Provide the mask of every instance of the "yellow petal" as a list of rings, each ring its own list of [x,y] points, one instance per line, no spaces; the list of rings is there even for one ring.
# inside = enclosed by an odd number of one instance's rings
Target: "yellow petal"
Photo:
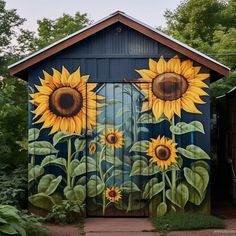
[[[162,74],[162,73],[166,72],[167,68],[167,63],[163,57],[162,55],[157,63],[157,72],[158,74]]]
[[[52,89],[46,86],[41,86],[35,85],[35,86],[37,89],[41,94],[49,95],[54,91]]]
[[[208,78],[209,78],[210,75],[207,73],[200,73],[202,74],[197,74],[195,77],[196,80],[201,80],[202,81]]]
[[[164,113],[166,117],[170,120],[173,116],[173,110],[170,108],[172,108],[171,103],[170,101],[166,101],[164,105]]]
[[[61,83],[61,73],[57,70],[53,68],[52,67],[53,73],[53,81],[55,85],[60,85]]]
[[[192,101],[185,98],[181,98],[181,100],[182,106],[184,110],[191,113],[195,113],[202,114],[202,112],[198,110]]]
[[[155,117],[157,120],[160,119],[161,116],[163,115],[165,102],[161,100],[157,99],[153,102],[153,113]]]
[[[53,78],[50,74],[43,70],[43,73],[45,81],[53,83],[51,82],[53,82]]]
[[[61,81],[64,86],[69,86],[68,78],[70,75],[70,74],[67,69],[63,66],[62,67]]]
[[[149,69],[155,73],[157,73],[157,62],[152,59],[149,59]]]
[[[60,128],[61,131],[66,132],[68,131],[68,123],[67,118],[63,117],[61,121]]]
[[[77,86],[78,86],[79,82],[80,84],[81,79],[80,70],[80,66],[76,71],[69,76],[68,80],[70,84],[71,87],[73,88]]]
[[[60,130],[61,117],[57,117],[51,130],[49,134],[52,134]]]
[[[182,62],[181,65],[181,73],[182,75],[189,69],[193,67],[193,62],[190,60],[186,60]]]
[[[177,74],[180,74],[181,72],[181,64],[180,60],[178,56],[176,56],[172,58],[167,62],[167,68],[168,72],[173,72]]]
[[[156,76],[156,73],[153,72],[149,70],[143,69],[141,70],[136,70],[136,72],[138,72],[142,77],[144,79],[148,82],[151,82],[153,78],[157,77]]]

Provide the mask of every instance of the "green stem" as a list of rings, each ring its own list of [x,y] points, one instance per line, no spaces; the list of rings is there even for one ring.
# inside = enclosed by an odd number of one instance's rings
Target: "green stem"
[[[31,164],[33,168],[35,165],[35,155],[32,155],[31,158]]]
[[[166,203],[166,195],[165,182],[165,173],[166,172],[162,171],[162,181],[164,185],[163,192],[163,202]]]
[[[165,173],[165,177],[170,187],[171,189],[172,187],[172,185],[170,180],[167,174],[168,173]]]
[[[133,110],[133,114],[134,120],[133,119],[134,123],[133,128],[134,142],[137,142],[137,116],[136,111],[137,113],[136,109],[133,99],[132,95],[131,97]]]
[[[105,215],[106,207],[106,198],[105,193],[104,191],[103,198],[103,217]]]
[[[71,148],[72,150],[71,145],[71,140],[70,138],[67,142],[67,148],[68,148],[67,152],[68,156],[67,161],[67,186],[70,187],[71,187],[71,170],[70,166],[71,162],[71,156],[72,158],[71,153]]]
[[[105,151],[105,146],[104,146],[101,151],[99,158],[99,171],[101,180],[104,182],[104,178],[102,168],[103,155],[104,149]]]

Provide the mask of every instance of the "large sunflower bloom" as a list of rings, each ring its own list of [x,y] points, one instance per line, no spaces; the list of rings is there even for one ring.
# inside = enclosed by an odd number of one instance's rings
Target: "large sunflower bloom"
[[[34,123],[43,123],[41,129],[51,127],[50,135],[58,131],[81,134],[82,129],[88,128],[92,130],[92,126],[96,124],[96,114],[98,114],[96,108],[104,105],[95,101],[98,99],[103,99],[103,97],[95,94],[92,90],[96,87],[96,83],[87,83],[89,75],[81,76],[79,67],[74,73],[70,74],[66,68],[62,66],[62,70],[61,74],[57,69],[53,69],[53,75],[48,74],[47,72],[43,71],[44,79],[40,79],[41,85],[35,85],[37,92],[29,95],[33,98],[29,101],[36,106],[36,109],[31,112],[35,114],[34,119],[41,117]]]
[[[181,108],[187,112],[201,114],[201,110],[200,112],[194,104],[202,104],[206,103],[199,96],[209,95],[201,88],[208,88],[208,85],[202,82],[210,76],[206,73],[199,73],[201,67],[194,67],[192,61],[188,60],[182,61],[176,56],[172,58],[167,62],[162,56],[157,62],[149,58],[149,69],[137,70],[141,77],[138,82],[147,82],[145,83],[140,83],[139,85],[141,89],[146,95],[148,101],[143,103],[142,111],[152,109],[154,115],[157,120],[164,114],[169,120],[175,115],[181,116]],[[152,91],[150,91],[150,83]]]
[[[108,147],[112,148],[114,150],[116,148],[121,148],[124,144],[124,140],[122,131],[117,130],[119,129],[112,128],[108,128],[104,130],[102,134],[100,134],[100,143],[107,146]]]
[[[151,161],[154,163],[155,163],[163,169],[167,169],[172,163],[176,163],[177,154],[176,143],[175,143],[171,140],[169,140],[165,137],[160,138],[160,136],[158,136],[157,139],[150,139],[153,141],[149,143],[149,147],[147,151],[147,155],[151,157]]]
[[[120,200],[122,196],[121,194],[121,190],[117,187],[114,186],[110,188],[106,188],[105,193],[105,195],[106,199],[112,202],[118,201]]]

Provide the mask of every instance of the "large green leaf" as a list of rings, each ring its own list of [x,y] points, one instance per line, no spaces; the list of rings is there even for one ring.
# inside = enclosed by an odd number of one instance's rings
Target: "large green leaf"
[[[36,128],[32,128],[28,130],[28,140],[29,142],[37,140],[39,136],[40,130]]]
[[[160,167],[157,165],[151,162],[150,164],[149,162],[149,165],[143,169],[141,175],[146,176],[150,176],[158,173],[162,171],[161,167]]]
[[[57,151],[50,142],[44,141],[34,141],[36,142],[29,143],[28,148],[28,153],[31,155],[46,155],[58,153],[58,149]]]
[[[0,225],[0,235],[4,236],[11,235],[16,235],[19,233],[16,231],[17,230],[13,228],[11,224],[3,224],[5,225]]]
[[[184,183],[180,183],[175,190],[173,189],[169,189],[166,191],[166,195],[167,197],[172,203],[181,208],[184,208],[186,204],[189,199],[189,192],[188,188]]]
[[[33,195],[29,197],[29,201],[32,205],[45,210],[51,210],[54,205],[55,205],[55,203],[52,197],[47,195],[44,193],[39,193],[34,195]]]
[[[208,171],[204,168],[200,166],[196,166],[193,170],[189,168],[185,167],[184,170],[184,175],[186,180],[189,184],[195,188],[202,198],[206,189],[208,185],[209,181],[209,175]]]
[[[56,133],[53,137],[53,144],[54,146],[59,143],[65,142],[72,138],[80,136],[76,134],[71,134],[64,132],[59,131],[59,132]]]
[[[83,162],[81,163],[75,168],[73,172],[71,172],[71,175],[72,177],[81,175],[86,173],[93,172],[97,170],[96,167],[97,166],[89,163],[87,163],[87,164]]]
[[[104,161],[105,161],[113,165],[118,166],[122,165],[123,163],[119,158],[114,156],[106,155]]]
[[[189,201],[194,204],[198,206],[202,203],[205,198],[206,193],[207,189],[201,197],[197,190],[190,185],[188,183],[189,195]]]
[[[66,160],[63,158],[58,158],[54,155],[49,155],[47,156],[42,160],[41,165],[43,167],[47,165],[53,164],[58,165],[60,165],[66,167]]]
[[[135,151],[136,152],[142,152],[147,153],[149,146],[149,141],[143,140],[141,141],[137,141],[139,142],[134,143],[129,152]]]
[[[75,169],[80,163],[80,161],[76,159],[75,159],[71,161],[70,166],[70,171],[72,174],[72,176]]]
[[[165,202],[161,202],[157,207],[157,217],[159,217],[165,215],[167,211],[167,204]]]
[[[150,132],[148,128],[144,127],[138,127],[137,131],[138,129],[138,132],[142,133],[140,132],[143,132],[146,133],[144,132],[149,133]]]
[[[162,182],[158,183],[153,184],[153,186],[149,188],[149,192],[145,192],[148,194],[145,194],[144,198],[148,198],[151,199],[158,194],[163,191],[164,187],[164,183]]]
[[[92,176],[91,176],[87,184],[87,196],[90,197],[94,197],[100,194],[104,191],[105,185],[98,176],[94,175]]]
[[[54,193],[59,185],[62,179],[62,176],[58,176],[57,179],[54,175],[48,174],[46,175],[44,175],[40,180],[38,186],[38,193],[45,193],[46,195],[50,195]]]
[[[140,192],[141,190],[139,188],[134,182],[130,181],[127,181],[123,183],[120,187],[123,192],[127,193]]]
[[[142,172],[144,168],[148,167],[148,165],[147,161],[141,160],[137,160],[133,163],[132,168],[130,175],[130,176],[141,175],[142,175]]]
[[[75,147],[75,150],[78,152],[80,152],[84,150],[86,146],[86,139],[76,139],[74,143]]]
[[[148,199],[149,199],[149,194],[150,190],[153,186],[153,185],[158,183],[158,178],[154,177],[155,178],[150,179],[148,182],[145,186],[143,193],[143,198]]]
[[[34,180],[43,174],[44,174],[44,170],[41,166],[37,165],[33,167],[29,170],[28,175],[28,180],[30,183],[33,179]]]
[[[194,145],[189,145],[185,148],[187,149],[181,148],[180,147],[177,149],[179,153],[186,157],[190,159],[197,160],[203,159],[207,159],[209,160],[210,158],[208,154],[203,150],[199,147]]]
[[[198,166],[202,167],[209,171],[210,169],[210,168],[207,162],[205,161],[204,161],[200,160],[202,161],[197,161],[192,163],[191,166],[191,167],[193,170]]]
[[[189,123],[181,122],[180,122],[175,125],[170,126],[170,131],[175,134],[178,135],[179,135],[187,133],[196,131],[200,132],[204,134],[205,132],[204,133],[204,128],[201,122],[197,121],[193,121]]]
[[[66,198],[67,199],[71,201],[76,201],[79,205],[83,204],[86,197],[86,187],[81,185],[78,185],[73,188],[71,188],[67,186],[64,190],[64,194]]]

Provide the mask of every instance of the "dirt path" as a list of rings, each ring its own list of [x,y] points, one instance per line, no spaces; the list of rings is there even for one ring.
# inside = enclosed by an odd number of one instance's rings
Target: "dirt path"
[[[163,235],[172,236],[236,236],[236,218],[230,219],[225,220],[226,225],[226,229],[220,230],[216,230],[212,229],[208,230],[186,231],[175,231],[167,233],[162,233],[150,232],[153,228],[149,220],[142,218],[89,218],[85,220],[85,224],[84,231],[77,226],[48,225],[46,225],[50,233],[50,236],[112,236],[165,236]]]

